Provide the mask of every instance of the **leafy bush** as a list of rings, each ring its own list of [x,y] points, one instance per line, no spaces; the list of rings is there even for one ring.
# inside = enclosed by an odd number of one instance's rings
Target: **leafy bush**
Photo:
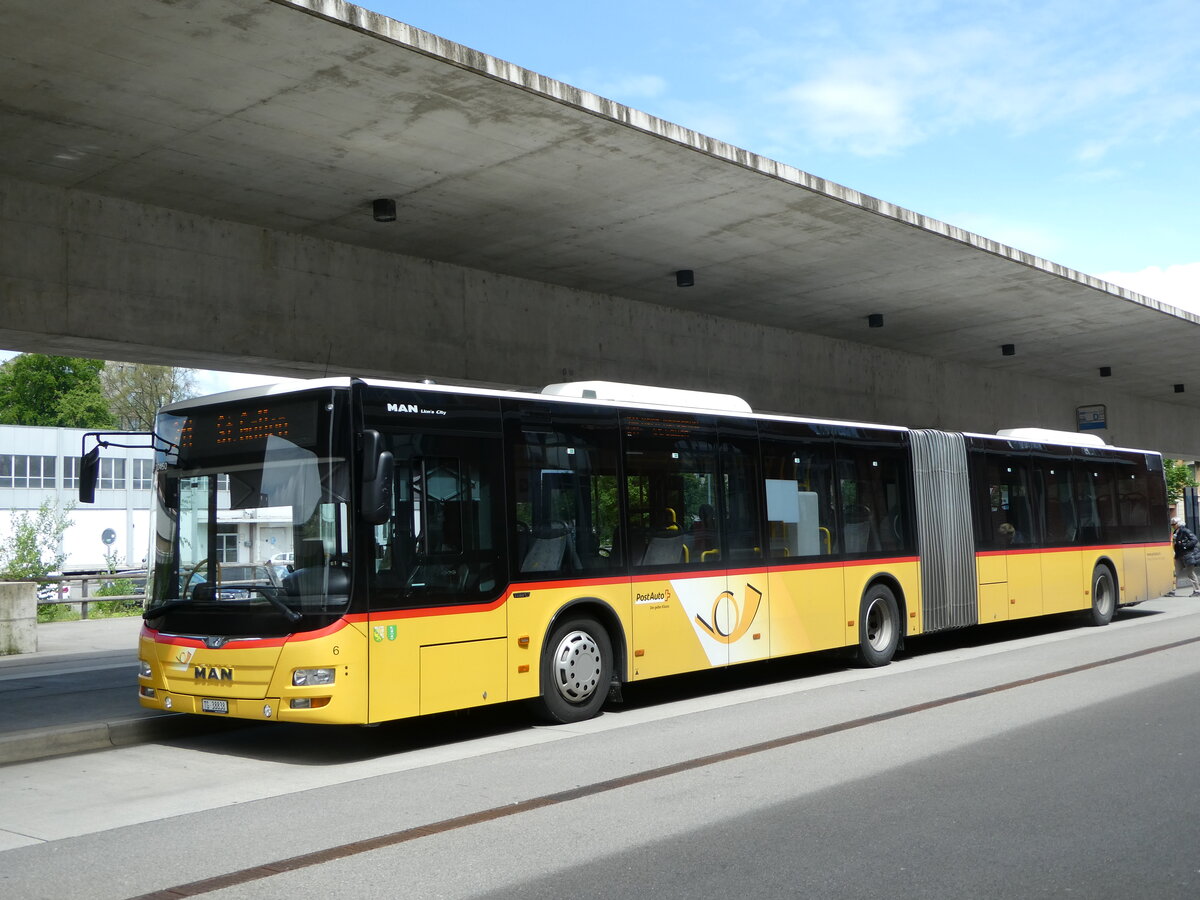
[[[109,581],[105,581],[95,592],[95,596],[118,596],[135,594],[137,591],[133,581],[127,578],[119,578]]]
[[[67,556],[62,547],[62,535],[72,523],[68,515],[72,506],[60,511],[54,502],[47,498],[32,517],[28,512],[13,513],[10,533],[0,541],[0,579],[13,580],[47,576],[61,567]]]
[[[80,620],[80,616],[69,603],[50,603],[48,604],[39,604],[37,608],[37,623]]]

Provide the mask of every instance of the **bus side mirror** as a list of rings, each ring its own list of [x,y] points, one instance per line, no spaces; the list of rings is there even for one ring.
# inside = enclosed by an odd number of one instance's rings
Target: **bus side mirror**
[[[382,436],[376,430],[368,430],[363,433],[361,508],[361,514],[364,521],[372,525],[380,525],[385,523],[391,518],[391,507],[394,465],[393,452],[383,449]]]
[[[94,503],[100,465],[100,448],[98,444],[79,459],[78,497],[81,503]]]

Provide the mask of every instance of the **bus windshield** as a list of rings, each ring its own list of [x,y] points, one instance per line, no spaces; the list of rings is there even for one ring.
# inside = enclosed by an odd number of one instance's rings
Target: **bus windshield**
[[[146,619],[153,628],[174,633],[235,636],[272,636],[319,628],[350,609],[349,467],[340,425],[344,403],[336,393],[322,392],[277,399],[260,397],[240,404],[203,405],[190,410],[168,410],[159,415],[156,432],[173,446],[157,455],[154,561]]]

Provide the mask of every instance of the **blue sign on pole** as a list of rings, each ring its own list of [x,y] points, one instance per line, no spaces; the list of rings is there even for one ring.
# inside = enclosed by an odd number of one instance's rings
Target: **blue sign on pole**
[[[1077,431],[1103,430],[1107,428],[1106,413],[1106,405],[1098,405],[1082,406],[1077,408]]]

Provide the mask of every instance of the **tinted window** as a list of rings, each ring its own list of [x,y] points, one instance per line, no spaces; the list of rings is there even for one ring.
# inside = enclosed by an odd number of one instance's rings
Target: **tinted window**
[[[772,438],[763,440],[763,463],[770,556],[777,559],[827,556],[840,552],[840,538],[836,523],[836,494],[834,482],[835,459],[832,440],[814,435],[803,426],[797,428],[795,436],[789,440],[782,435],[783,423],[774,423]]]
[[[393,513],[390,521],[373,529],[372,602],[378,608],[490,601],[507,586],[505,518],[499,402],[485,398],[394,392],[394,411],[378,421],[387,447],[394,454]],[[421,430],[399,430],[408,424]]]
[[[753,422],[748,423],[735,420],[723,420],[719,423],[720,443],[719,451],[721,504],[719,508],[725,539],[722,555],[731,567],[765,560],[762,526],[763,520],[758,462],[759,452],[757,432]],[[692,521],[693,528],[699,523]]]
[[[625,554],[633,566],[650,568],[716,566],[721,564],[725,523],[720,514],[723,490],[718,471],[717,429],[713,419],[683,414],[623,413],[622,417],[627,511],[622,536]]]
[[[843,550],[847,554],[888,554],[911,551],[913,546],[911,523],[911,493],[907,454],[902,447],[872,442],[866,434],[858,439],[839,440],[836,445],[836,476]],[[890,434],[884,439],[895,440]]]
[[[506,408],[506,435],[513,501],[512,568],[515,578],[526,579],[605,572],[620,566],[619,555],[612,552],[619,519],[617,459],[617,418],[614,411],[571,406],[563,407],[521,402]]]
[[[976,456],[974,462],[976,469],[975,489],[980,493],[978,504],[979,514],[976,521],[977,548],[997,550],[1032,547],[1041,539],[1035,516],[1035,501],[1031,486],[1029,459],[1022,456],[989,453]]]
[[[1086,544],[1115,542],[1120,540],[1115,465],[1103,459],[1093,458],[1077,461],[1074,468],[1074,486],[1080,525],[1080,540]]]
[[[1071,481],[1071,467],[1069,459],[1065,455],[1051,459],[1035,457],[1031,461],[1037,496],[1041,497],[1040,524],[1044,542],[1049,546],[1073,544],[1078,534],[1078,519],[1075,509],[1075,501]]]

